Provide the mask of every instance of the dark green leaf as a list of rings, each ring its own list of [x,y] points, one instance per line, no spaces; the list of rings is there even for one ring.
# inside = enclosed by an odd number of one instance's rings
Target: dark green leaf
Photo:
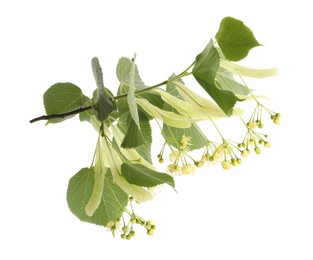
[[[87,97],[83,95],[81,89],[75,85],[71,83],[67,82],[68,83],[57,83],[53,85],[44,93],[43,98],[45,109],[47,115],[60,114],[72,111],[77,109],[83,107],[87,99]],[[47,123],[56,123],[61,122],[74,116],[70,116],[65,118],[51,119]]]
[[[140,118],[140,127],[142,135],[144,138],[144,145],[141,146],[136,148],[137,151],[144,159],[152,164],[151,152],[152,138],[152,131],[151,126],[149,122],[149,119],[142,113],[139,114]]]
[[[226,17],[221,21],[219,29],[215,37],[223,53],[228,60],[234,61],[238,61],[246,57],[251,49],[255,47],[260,45],[254,36],[252,31],[241,21],[231,17]]]
[[[95,180],[94,179],[94,172],[93,168],[83,168],[70,179],[67,192],[67,199],[68,205],[72,213],[76,216],[82,221],[96,224],[105,226],[110,220],[115,220],[120,217],[123,211],[127,204],[128,200],[128,196],[120,187],[113,183],[111,173],[109,169],[105,176],[105,181],[104,185],[102,198],[100,204],[98,208],[94,213],[92,217],[88,217],[85,211],[85,207],[89,200],[92,193]]]
[[[219,62],[220,60],[218,52],[213,45],[213,41],[211,40],[202,53],[201,53],[196,57],[196,61],[192,72],[194,77],[203,88],[212,98],[223,111],[226,115],[230,116],[233,108],[235,104],[238,99],[231,91],[227,90],[223,90],[217,87],[215,83],[216,75],[217,71],[219,67]]]
[[[152,187],[165,183],[169,185],[174,188],[174,181],[173,177],[165,173],[155,171],[148,168],[140,164],[129,164],[123,163],[121,166],[121,173],[122,175],[129,183],[144,187]]]
[[[126,148],[135,148],[140,146],[144,144],[144,140],[140,129],[139,129],[137,125],[130,114],[129,115],[127,121],[127,128],[125,136],[121,144],[121,147]]]
[[[144,143],[144,145],[135,148],[140,155],[146,160],[151,163],[152,163],[151,154],[152,134],[152,130],[150,125],[149,120],[144,113],[140,112],[139,114],[140,120],[140,124],[141,134],[144,138],[143,137]],[[119,118],[118,123],[119,128],[122,132],[125,135],[128,130],[128,125],[127,120],[128,122],[129,113],[123,113],[125,114],[121,114]]]
[[[110,99],[106,91],[105,90],[103,82],[103,76],[101,67],[99,61],[97,57],[92,58],[92,68],[94,76],[97,86],[97,107],[98,117],[100,121],[104,121],[110,114],[110,113],[116,109],[114,105]]]

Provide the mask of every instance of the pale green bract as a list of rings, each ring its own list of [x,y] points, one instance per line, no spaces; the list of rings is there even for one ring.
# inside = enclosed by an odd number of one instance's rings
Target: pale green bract
[[[136,101],[149,115],[157,119],[162,121],[166,124],[172,126],[180,128],[188,128],[191,126],[192,120],[189,118],[185,116],[175,113],[168,111],[163,110],[155,106],[150,103],[145,99],[143,99],[137,98]]]
[[[226,69],[234,74],[239,75],[244,77],[263,78],[267,77],[276,76],[278,75],[278,72],[276,68],[262,69],[256,69],[243,66],[229,61],[221,60],[220,63],[220,67]]]
[[[244,59],[254,47],[261,46],[250,29],[243,22],[231,17],[227,17],[222,20],[215,36],[216,40],[211,39],[202,52],[196,55],[190,66],[178,74],[169,73],[168,79],[152,86],[146,86],[140,77],[135,57],[131,59],[124,57],[119,59],[116,69],[118,83],[116,96],[104,85],[102,69],[98,58],[94,57],[91,62],[93,74],[96,82],[96,88],[91,98],[84,95],[80,87],[68,82],[54,84],[44,93],[43,98],[46,115],[32,119],[31,123],[41,120],[48,120],[48,123],[59,123],[71,118],[78,114],[81,121],[90,123],[98,134],[97,144],[90,165],[78,171],[69,181],[67,192],[67,202],[70,210],[79,220],[106,227],[114,235],[118,232],[122,232],[121,237],[128,239],[133,238],[135,225],[141,225],[151,236],[156,227],[152,222],[144,219],[136,214],[134,200],[139,204],[153,199],[156,194],[155,189],[169,186],[176,191],[174,177],[181,175],[190,175],[195,173],[198,166],[219,164],[226,170],[241,164],[244,158],[253,152],[260,155],[261,147],[271,147],[267,133],[261,132],[267,122],[265,115],[275,124],[280,124],[281,115],[266,107],[259,101],[260,95],[255,95],[253,90],[246,84],[243,77],[263,78],[277,75],[277,69],[259,69],[249,68],[234,62]],[[219,128],[222,120],[227,120],[232,117],[243,127],[235,129],[243,129],[242,138],[238,140],[230,140]],[[191,87],[183,82],[182,78],[192,76],[195,80]],[[155,158],[161,163],[168,161],[159,171],[154,163]],[[165,140],[153,142],[154,130]],[[245,107],[245,111],[239,108],[240,102],[247,102],[251,109]],[[250,114],[245,120],[246,112]]]

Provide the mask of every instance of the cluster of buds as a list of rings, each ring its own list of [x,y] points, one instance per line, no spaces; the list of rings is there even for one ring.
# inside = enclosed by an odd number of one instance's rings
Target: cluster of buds
[[[112,231],[113,237],[117,231],[121,232],[121,238],[129,240],[133,237],[134,237],[136,233],[134,229],[135,225],[139,225],[143,226],[146,230],[146,233],[150,236],[154,234],[154,230],[156,229],[156,225],[150,220],[146,220],[134,213],[133,207],[131,203],[134,199],[135,198],[131,197],[129,199],[131,211],[125,209],[123,216],[122,214],[122,218],[123,226],[120,219],[109,221],[107,225],[106,226],[111,233]],[[125,214],[129,215],[129,221],[128,219],[127,223],[124,217]]]

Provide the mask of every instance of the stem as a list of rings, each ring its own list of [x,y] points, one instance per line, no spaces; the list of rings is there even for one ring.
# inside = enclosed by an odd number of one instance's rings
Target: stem
[[[94,106],[82,107],[72,111],[64,113],[59,114],[45,115],[38,117],[35,118],[29,121],[31,123],[33,123],[42,120],[46,120],[60,118],[64,118],[68,116],[75,115],[82,112],[89,110],[95,107],[95,104]]]
[[[28,122],[33,123],[42,120],[47,120],[60,118],[64,118],[68,116],[75,115],[93,108],[96,108],[96,103],[95,105],[91,105],[86,107],[82,107],[75,110],[64,113],[59,114],[45,115],[38,117],[34,118]],[[181,73],[168,80],[166,80],[162,82],[152,86],[136,91],[135,94],[138,94],[143,93],[152,89],[165,85],[174,81],[179,78],[181,78],[189,75],[193,72],[187,72],[194,66],[195,62],[195,60],[190,66]],[[115,100],[127,97],[128,94],[124,94],[113,97]]]

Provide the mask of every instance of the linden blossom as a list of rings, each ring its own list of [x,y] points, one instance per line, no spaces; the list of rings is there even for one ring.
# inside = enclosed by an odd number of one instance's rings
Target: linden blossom
[[[240,21],[231,17],[227,17],[222,20],[218,31],[215,36],[195,58],[187,68],[180,73],[175,74],[160,83],[148,86],[142,81],[135,60],[123,57],[119,60],[116,69],[116,74],[120,83],[116,96],[104,85],[102,70],[99,61],[96,57],[92,59],[92,69],[97,87],[91,97],[85,96],[79,86],[69,82],[60,82],[50,86],[43,96],[46,115],[32,119],[31,123],[41,120],[48,120],[46,124],[59,123],[78,115],[80,120],[91,123],[98,134],[98,140],[90,167],[85,167],[78,171],[69,181],[67,192],[67,203],[73,214],[83,221],[107,227],[113,234],[120,229],[121,222],[123,222],[121,238],[129,239],[135,235],[133,225],[138,224],[146,228],[148,235],[152,235],[155,228],[154,224],[136,215],[132,203],[133,199],[138,203],[150,200],[154,197],[153,188],[166,183],[175,190],[175,183],[172,175],[188,175],[194,173],[196,167],[218,163],[226,170],[242,163],[242,157],[247,157],[251,150],[260,155],[262,146],[271,147],[267,134],[256,132],[252,129],[265,127],[263,113],[267,112],[274,123],[279,125],[281,116],[263,105],[244,81],[243,76],[259,78],[277,75],[277,69],[252,69],[233,63],[246,57],[251,49],[261,45],[255,38],[251,30]],[[234,107],[238,101],[243,102],[251,99],[255,101],[256,105],[248,122],[239,116],[246,129],[240,142],[227,139],[214,120],[243,114],[243,110]],[[163,125],[158,123],[164,142],[158,157],[160,164],[164,161],[163,157],[165,148],[170,150],[169,158],[170,164],[166,167],[169,174],[157,171],[152,163],[152,119],[163,121]],[[203,132],[197,122],[207,119],[216,129],[220,140],[211,140],[211,131]],[[200,88],[207,93],[209,99],[199,95],[195,85],[191,89],[184,84],[183,78],[187,76],[192,76]],[[202,149],[202,153],[198,158],[194,158],[192,152]],[[239,77],[242,82],[236,82]],[[160,89],[164,86],[165,90]]]

